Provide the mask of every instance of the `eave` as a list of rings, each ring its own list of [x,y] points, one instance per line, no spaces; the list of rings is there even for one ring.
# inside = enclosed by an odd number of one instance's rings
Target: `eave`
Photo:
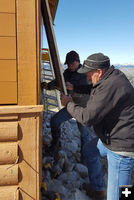
[[[54,21],[55,16],[58,4],[59,0],[48,0],[49,6],[50,6],[50,10],[53,21]]]

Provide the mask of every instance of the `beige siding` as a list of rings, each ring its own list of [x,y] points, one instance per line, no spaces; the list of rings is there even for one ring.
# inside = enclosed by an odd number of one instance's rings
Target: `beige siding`
[[[14,13],[15,13],[15,0],[0,0],[0,12]]]
[[[0,104],[17,104],[17,83],[15,82],[0,82]]]
[[[16,83],[17,79],[16,64],[16,60],[0,60],[0,82],[3,81],[9,82],[11,81],[15,81]]]
[[[16,21],[15,4],[15,0],[0,0],[0,27],[2,27],[0,30],[0,104],[17,104],[17,74],[16,55]]]
[[[36,105],[37,103],[37,59],[36,28],[36,13],[35,0],[33,4],[33,0],[29,0],[27,1],[18,1],[17,8],[17,44],[18,50],[17,48],[18,60],[18,105]]]
[[[0,14],[0,27],[3,27],[1,28],[0,29],[0,36],[14,36],[16,35],[16,31],[14,30],[16,30],[15,25],[15,14],[1,13]]]

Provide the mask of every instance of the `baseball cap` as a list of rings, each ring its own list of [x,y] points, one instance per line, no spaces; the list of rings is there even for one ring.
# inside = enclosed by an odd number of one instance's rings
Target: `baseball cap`
[[[74,62],[75,61],[79,61],[80,62],[79,54],[75,51],[73,50],[71,51],[66,54],[66,59],[64,64],[68,64]]]
[[[94,54],[93,54],[87,57],[87,58],[84,62],[82,67],[77,71],[80,73],[85,73],[90,71],[94,69],[98,69],[109,68],[110,66],[110,61],[109,57],[101,53],[96,53]]]

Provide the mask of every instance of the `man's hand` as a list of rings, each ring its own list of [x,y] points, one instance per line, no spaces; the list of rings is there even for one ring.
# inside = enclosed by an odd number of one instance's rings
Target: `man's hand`
[[[74,87],[73,84],[69,83],[71,82],[67,82],[65,83],[66,85],[67,90],[69,90],[73,91]]]
[[[48,83],[46,82],[42,82],[41,85],[42,89],[47,89],[48,85]]]
[[[66,106],[68,102],[72,101],[72,98],[69,94],[68,96],[63,94],[62,92],[61,97],[61,104],[64,106]]]
[[[55,89],[60,91],[61,93],[61,90],[62,92],[61,87],[55,85],[54,88]]]

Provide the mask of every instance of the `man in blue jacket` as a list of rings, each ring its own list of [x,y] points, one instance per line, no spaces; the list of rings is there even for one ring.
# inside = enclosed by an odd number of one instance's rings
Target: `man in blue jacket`
[[[99,200],[104,199],[104,186],[103,184],[101,167],[99,159],[100,156],[107,158],[108,164],[108,173],[107,196],[107,200],[119,200],[119,185],[129,185],[133,166],[134,166],[134,88],[124,74],[119,70],[114,68],[114,66],[110,66],[110,61],[109,57],[101,53],[89,55],[84,62],[83,66],[78,72],[86,75],[88,81],[92,81],[93,87],[91,92],[90,97],[85,108],[73,102],[72,98],[63,94],[61,98],[62,105],[66,106],[67,111],[80,123],[90,126],[93,125],[95,131],[98,137],[87,144],[86,150],[88,155],[88,159],[86,161],[88,164],[90,184],[89,189],[89,195],[95,200]],[[87,89],[88,92],[88,86]]]

